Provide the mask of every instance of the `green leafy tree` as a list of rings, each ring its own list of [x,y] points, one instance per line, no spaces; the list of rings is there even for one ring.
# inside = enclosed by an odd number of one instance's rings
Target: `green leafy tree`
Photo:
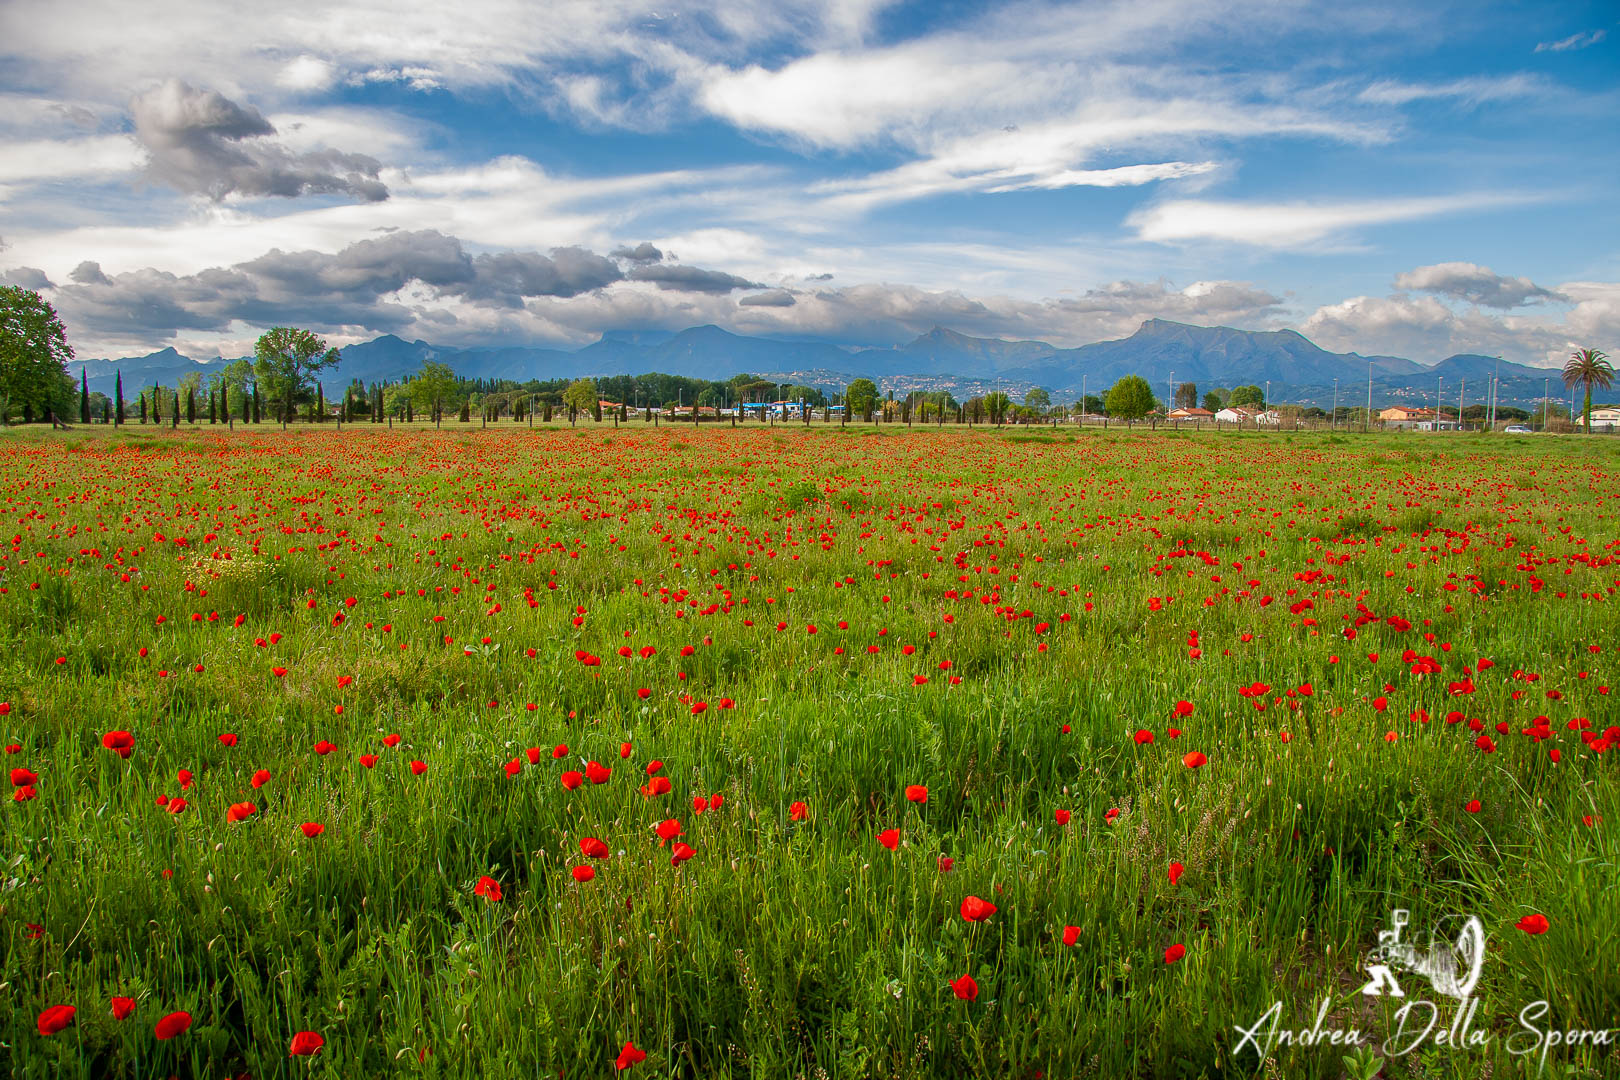
[[[282,403],[283,428],[292,415],[299,396],[307,392],[312,381],[324,370],[336,367],[340,362],[339,350],[328,347],[323,339],[307,330],[277,326],[258,338],[255,349],[255,370],[258,380],[272,396]]]
[[[857,378],[848,385],[845,392],[846,415],[853,414],[869,416],[878,401],[878,390],[872,380],[865,378]]]
[[[563,393],[563,405],[576,412],[599,408],[599,397],[594,381],[590,379],[579,379],[572,382]]]
[[[1210,391],[1203,394],[1202,407],[1211,412],[1219,412],[1224,406],[1223,398],[1216,391]]]
[[[1198,404],[1197,385],[1193,382],[1182,382],[1176,388],[1173,401],[1174,406],[1180,408],[1195,408]]]
[[[1154,408],[1155,402],[1151,387],[1145,379],[1136,375],[1129,375],[1119,379],[1106,395],[1106,410],[1109,417],[1132,421],[1142,419]]]
[[[1235,387],[1231,392],[1226,404],[1233,407],[1242,406],[1251,406],[1265,409],[1265,393],[1258,385],[1251,384]]]
[[[997,391],[985,396],[985,406],[991,422],[995,424],[1001,424],[1008,414],[1012,406],[1011,399],[1007,394]]]
[[[1043,388],[1036,387],[1027,392],[1024,401],[1025,407],[1029,409],[1037,416],[1043,416],[1051,407],[1051,398],[1049,392]]]
[[[425,361],[419,373],[410,380],[410,396],[412,405],[435,419],[441,418],[446,405],[453,409],[458,406],[458,378],[448,365],[435,361]]]
[[[0,408],[0,422],[5,422],[7,411],[59,411],[72,395],[71,379],[66,366],[74,356],[63,327],[52,306],[36,292],[16,286],[0,287],[0,397],[6,404]]]
[[[1572,387],[1579,385],[1584,386],[1584,429],[1587,434],[1591,432],[1592,389],[1595,385],[1606,390],[1612,386],[1615,373],[1606,356],[1601,350],[1586,348],[1574,352],[1561,373],[1566,386]]]

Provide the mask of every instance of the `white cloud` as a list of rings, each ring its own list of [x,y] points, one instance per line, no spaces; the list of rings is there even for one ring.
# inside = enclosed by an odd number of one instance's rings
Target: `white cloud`
[[[134,139],[126,135],[98,135],[85,138],[58,140],[36,140],[9,143],[0,159],[0,183],[25,183],[85,178],[92,179],[135,172],[146,163],[146,155]]]
[[[275,77],[276,84],[289,90],[306,92],[324,90],[333,84],[337,76],[335,66],[324,59],[306,54],[287,63]]]
[[[1319,308],[1300,323],[1299,330],[1325,348],[1372,354],[1393,354],[1429,363],[1459,353],[1506,357],[1519,362],[1559,366],[1574,348],[1620,340],[1620,283],[1585,282],[1560,285],[1557,291],[1575,300],[1576,307],[1563,317],[1488,314],[1475,308],[1458,312],[1434,297],[1397,294],[1386,297],[1359,296]]]
[[[1364,89],[1358,96],[1359,100],[1372,104],[1403,105],[1419,100],[1452,99],[1471,105],[1487,102],[1536,96],[1548,93],[1551,88],[1541,79],[1532,75],[1517,75],[1493,78],[1483,77],[1467,78],[1441,83],[1424,84],[1393,81],[1380,81]]]
[[[1507,309],[1545,300],[1564,300],[1560,294],[1537,285],[1524,276],[1510,277],[1497,274],[1487,267],[1465,262],[1450,262],[1419,267],[1396,276],[1394,284],[1397,289],[1431,292],[1489,307]]]
[[[1440,215],[1488,209],[1534,201],[1533,196],[1493,193],[1479,193],[1334,203],[1245,203],[1229,201],[1182,200],[1161,203],[1133,212],[1126,220],[1141,239],[1162,244],[1204,240],[1227,241],[1274,249],[1310,249],[1357,227],[1423,219]]]
[[[1561,40],[1538,43],[1533,51],[1537,53],[1548,52],[1561,52],[1582,49],[1596,44],[1606,39],[1607,31],[1603,29],[1593,31],[1579,32]]]

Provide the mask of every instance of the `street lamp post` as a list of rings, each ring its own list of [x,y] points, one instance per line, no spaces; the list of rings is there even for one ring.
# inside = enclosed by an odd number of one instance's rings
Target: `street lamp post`
[[[1334,378],[1334,387],[1333,410],[1330,416],[1330,430],[1336,429],[1336,421],[1338,394],[1338,379]]]

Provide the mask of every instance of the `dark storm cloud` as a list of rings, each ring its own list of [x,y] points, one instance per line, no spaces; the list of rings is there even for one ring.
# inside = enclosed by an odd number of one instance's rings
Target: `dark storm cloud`
[[[215,91],[193,87],[175,78],[135,97],[131,104],[136,136],[150,154],[148,173],[153,179],[183,191],[220,200],[231,194],[292,197],[309,194],[344,194],[367,202],[387,199],[387,187],[377,178],[382,164],[369,156],[325,149],[296,154],[270,140],[276,129],[254,108],[241,106]]]
[[[634,247],[620,247],[610,251],[610,257],[639,263],[658,262],[664,258],[664,254],[659,248],[648,242],[644,242]]]
[[[732,274],[686,266],[656,265],[632,268],[626,276],[631,280],[652,282],[662,289],[702,293],[724,293],[739,289],[755,289],[763,286]]]
[[[795,305],[796,299],[792,293],[781,289],[775,289],[750,295],[740,298],[738,302],[740,306],[765,307],[790,307]]]

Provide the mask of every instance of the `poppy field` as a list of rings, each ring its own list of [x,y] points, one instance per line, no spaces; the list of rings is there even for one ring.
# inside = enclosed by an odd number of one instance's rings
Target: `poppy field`
[[[798,428],[389,430],[354,425],[338,431],[0,433],[0,740],[10,796],[0,808],[0,1056],[14,1077],[1079,1077],[1620,1075],[1617,1045],[1590,1035],[1620,1027],[1619,843],[1620,451],[1582,439]],[[1397,970],[1407,995],[1440,1003],[1436,1030],[1407,1047],[1395,997],[1365,995],[1366,957],[1398,908],[1420,948],[1448,916],[1477,916],[1487,941],[1468,1039],[1436,1039],[1457,1010],[1420,974]],[[1279,1001],[1281,1029],[1358,1029],[1359,1044],[1244,1044],[1242,1034]],[[1530,1049],[1520,1009],[1544,1001]]]

